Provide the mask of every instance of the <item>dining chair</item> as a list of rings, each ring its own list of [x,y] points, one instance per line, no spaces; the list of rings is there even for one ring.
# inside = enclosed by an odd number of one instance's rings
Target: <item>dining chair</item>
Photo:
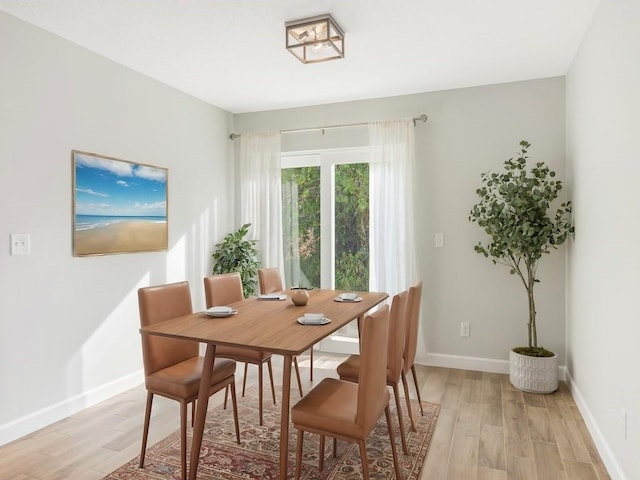
[[[325,378],[292,407],[291,419],[297,431],[296,460],[295,480],[300,479],[304,432],[320,434],[319,470],[323,470],[325,436],[334,437],[334,455],[336,438],[359,444],[362,467],[362,479],[369,480],[369,473],[366,441],[381,415],[385,413],[396,477],[400,480],[400,474],[389,405],[390,395],[386,383],[387,356],[389,323],[389,307],[385,305],[365,318],[362,327],[361,368],[358,384],[334,378]]]
[[[258,270],[259,289],[261,294],[265,294],[281,292],[284,290],[280,273],[278,268],[274,267],[269,267],[267,268],[262,268]],[[297,358],[295,356],[293,360],[296,372],[300,394],[302,396],[303,395]],[[310,350],[310,381],[313,381],[313,346]]]
[[[243,385],[242,396],[245,395],[247,372],[247,364],[251,363],[257,365],[258,369],[259,424],[263,426],[263,364],[267,364],[273,402],[276,405],[276,398],[271,359],[272,353],[241,347],[218,345],[216,349],[216,357],[233,359],[244,363]],[[235,303],[244,299],[241,277],[239,273],[228,273],[204,277],[204,285],[207,308]],[[301,397],[303,392],[296,363],[296,370]]]
[[[194,417],[195,405],[198,395],[204,358],[199,355],[199,342],[148,335],[141,335],[142,349],[147,398],[139,467],[144,468],[145,454],[154,394],[178,401],[180,406],[181,454],[181,478],[185,480],[187,471],[186,462],[187,432],[186,421],[188,404],[192,403],[192,427]],[[176,283],[140,288],[138,292],[139,315],[141,327],[152,325],[162,321],[193,313],[189,283],[185,281]],[[210,391],[210,396],[226,387],[230,387],[232,400],[237,444],[240,440],[235,385],[236,361],[216,358],[213,368]]]
[[[418,400],[420,412],[422,416],[424,415],[421,397],[415,366],[415,360],[417,348],[417,341],[419,325],[422,290],[422,280],[414,286],[410,287],[409,292],[407,315],[407,332],[405,338],[405,343],[403,361],[402,379],[406,401],[413,432],[417,431],[411,408],[406,375],[411,371]]]
[[[393,389],[399,424],[402,447],[405,454],[409,454],[406,438],[399,391],[399,385],[403,368],[403,359],[407,318],[408,291],[393,296],[389,318],[388,353],[386,371],[386,384]],[[341,380],[358,382],[361,366],[361,355],[351,355],[337,367],[337,372]]]

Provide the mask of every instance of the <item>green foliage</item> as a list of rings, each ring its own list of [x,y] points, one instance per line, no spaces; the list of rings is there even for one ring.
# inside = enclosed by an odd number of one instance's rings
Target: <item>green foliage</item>
[[[243,238],[248,234],[248,230],[251,223],[246,223],[235,232],[227,234],[222,241],[215,245],[216,248],[213,254],[214,261],[213,274],[218,274],[239,272],[241,276],[243,287],[243,293],[246,298],[255,294],[257,290],[257,273],[260,265],[257,259],[258,252],[255,246],[257,240],[250,240]]]
[[[335,218],[334,222],[335,232],[335,285],[337,289],[364,291],[369,291],[369,165],[364,163],[337,165],[335,175]]]
[[[334,229],[335,245],[335,285],[337,289],[354,290],[368,290],[369,248],[369,191],[369,164],[361,164],[342,164],[335,167]],[[321,278],[320,254],[321,250],[320,187],[320,167],[299,167],[282,170],[283,198],[284,259],[286,264],[298,259],[304,277],[310,286],[319,287]],[[287,205],[295,208],[296,212],[287,212]]]
[[[538,262],[543,256],[564,243],[568,237],[574,235],[574,227],[571,222],[571,202],[562,203],[551,216],[549,212],[551,204],[558,196],[563,187],[560,180],[555,180],[555,172],[550,170],[543,162],[539,162],[527,172],[527,154],[530,144],[524,140],[520,142],[521,150],[518,158],[505,161],[503,173],[493,173],[489,172],[481,174],[482,185],[476,192],[480,199],[470,212],[469,220],[478,224],[491,239],[486,245],[481,242],[474,246],[474,250],[492,260],[494,264],[506,265],[511,275],[518,275],[527,291],[529,306],[529,319],[528,324],[529,347],[537,347],[536,315],[534,296],[534,284],[540,281],[536,278]]]
[[[317,166],[282,169],[283,199],[283,207],[284,255],[285,265],[295,258],[299,258],[300,268],[310,286],[320,287],[320,170]],[[287,207],[297,208],[297,212],[286,212]],[[298,223],[292,223],[294,219]]]

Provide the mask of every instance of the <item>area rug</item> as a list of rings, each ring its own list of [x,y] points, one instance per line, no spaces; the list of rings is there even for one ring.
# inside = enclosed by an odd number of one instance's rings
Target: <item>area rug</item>
[[[201,480],[279,479],[279,447],[280,405],[274,406],[266,394],[264,401],[264,426],[258,426],[257,393],[252,389],[244,398],[238,397],[241,444],[235,442],[232,409],[209,408],[202,446],[197,478]],[[324,469],[321,473],[318,468],[319,435],[306,434],[304,439],[303,462],[301,480],[354,480],[362,478],[359,449],[356,444],[338,440],[337,457],[333,457],[332,440],[327,438]],[[417,432],[410,432],[410,425],[406,410],[404,414],[409,455],[404,455],[401,448],[395,402],[391,400],[396,443],[402,478],[406,480],[419,480],[439,412],[439,405],[423,402],[424,417],[420,415],[418,403],[415,399],[412,404]],[[139,456],[103,478],[107,480],[180,480],[180,445],[179,430],[147,449],[144,469],[138,468]],[[385,418],[383,414],[367,441],[370,476],[376,479],[393,479],[395,475]],[[290,424],[288,478],[294,478],[295,464],[296,429]],[[292,405],[298,400],[292,388]],[[190,451],[191,433],[189,429],[188,440]]]

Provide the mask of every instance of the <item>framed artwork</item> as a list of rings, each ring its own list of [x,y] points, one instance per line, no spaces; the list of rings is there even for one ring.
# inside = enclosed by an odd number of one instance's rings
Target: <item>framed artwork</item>
[[[168,169],[74,150],[72,151],[73,189],[73,256],[103,255],[140,252],[163,251],[168,250],[167,191]]]

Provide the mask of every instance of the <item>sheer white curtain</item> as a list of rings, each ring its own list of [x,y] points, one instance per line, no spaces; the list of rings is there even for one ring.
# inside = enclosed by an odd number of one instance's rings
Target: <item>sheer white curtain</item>
[[[284,273],[283,256],[282,223],[281,175],[281,144],[280,133],[242,133],[241,139],[240,178],[241,202],[241,223],[251,223],[250,232],[251,237],[258,240],[257,247],[260,253],[260,260],[263,267],[276,267]]]
[[[405,290],[416,282],[416,267],[414,225],[414,204],[413,183],[415,167],[415,154],[414,127],[411,119],[369,123],[370,162],[370,184],[369,188],[370,208],[370,290],[375,291],[384,291],[392,295]]]

